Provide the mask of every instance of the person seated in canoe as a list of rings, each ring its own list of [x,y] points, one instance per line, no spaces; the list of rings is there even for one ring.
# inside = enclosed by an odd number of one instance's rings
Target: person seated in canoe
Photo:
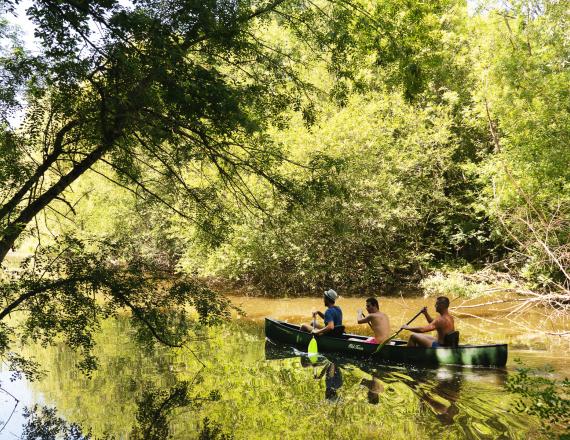
[[[339,307],[335,305],[338,295],[334,290],[330,289],[324,292],[324,304],[327,308],[324,314],[319,311],[313,312],[313,324],[302,324],[300,328],[303,331],[312,333],[317,336],[327,334],[330,336],[341,336],[344,331],[344,327],[342,324],[342,311]],[[324,319],[324,326],[316,323],[316,317],[317,315]]]
[[[365,316],[360,308],[358,311],[357,320],[358,324],[369,324],[373,331],[375,336],[363,341],[367,343],[378,344],[383,343],[389,336],[390,329],[388,316],[379,310],[379,304],[376,298],[371,297],[366,300],[366,309],[369,315]]]
[[[436,299],[435,310],[441,315],[434,319],[429,314],[426,306],[421,310],[429,324],[423,327],[412,327],[408,325],[403,325],[400,329],[412,331],[413,333],[410,337],[407,345],[410,347],[434,347],[445,346],[445,336],[455,331],[453,318],[448,311],[449,305],[449,300],[446,296],[441,296]],[[423,334],[434,330],[437,330],[437,338]]]

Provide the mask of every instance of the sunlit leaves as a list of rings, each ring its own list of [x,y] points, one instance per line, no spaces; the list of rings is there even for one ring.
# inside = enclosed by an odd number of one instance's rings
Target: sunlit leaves
[[[443,105],[422,110],[410,105],[398,94],[385,92],[365,97],[353,97],[344,108],[321,119],[317,125],[307,129],[300,120],[289,129],[275,134],[279,142],[289,145],[291,157],[295,160],[305,159],[310,165],[305,172],[294,168],[289,170],[304,186],[304,200],[301,207],[282,206],[270,221],[261,223],[254,217],[235,231],[231,242],[219,249],[208,262],[216,273],[257,285],[267,292],[312,290],[328,284],[355,291],[378,285],[395,283],[430,263],[434,254],[450,252],[442,232],[436,231],[431,238],[431,229],[446,227],[449,214],[460,214],[449,207],[450,199],[446,193],[446,174],[454,168],[453,153],[458,147],[450,130],[451,118],[449,108]]]
[[[560,435],[564,439],[570,432],[570,382],[567,378],[563,380],[558,380],[547,377],[544,373],[552,373],[552,371],[541,371],[520,365],[516,373],[507,379],[507,389],[522,397],[517,403],[516,407],[519,412],[539,417],[542,422],[544,429],[551,433]]]
[[[84,434],[80,426],[74,423],[68,423],[62,418],[58,414],[56,409],[43,406],[34,405],[34,407],[24,409],[23,415],[27,422],[24,427],[21,439],[26,440],[63,438],[65,440],[91,440],[92,436],[88,433]]]
[[[491,9],[485,18],[481,17],[475,22],[482,27],[477,30],[480,57],[475,69],[483,78],[476,93],[480,103],[481,116],[494,131],[492,142],[494,154],[488,157],[482,170],[487,180],[486,191],[489,196],[489,213],[500,222],[519,250],[517,257],[520,265],[524,265],[523,275],[537,287],[544,288],[565,280],[559,265],[568,267],[564,249],[570,235],[567,219],[570,211],[569,167],[570,159],[570,109],[568,105],[570,82],[568,36],[570,28],[565,2],[550,1],[540,2],[515,1],[506,3],[504,7]],[[545,245],[551,253],[545,252]]]

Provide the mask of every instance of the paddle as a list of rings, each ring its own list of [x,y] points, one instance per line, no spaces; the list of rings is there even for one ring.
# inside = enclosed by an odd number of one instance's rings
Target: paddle
[[[402,328],[401,328],[391,336],[385,340],[382,344],[380,344],[377,348],[372,354],[375,354],[381,351],[384,346],[398,335],[402,330]],[[405,325],[409,325],[411,323],[423,312],[424,308],[422,308],[412,319],[405,324]]]
[[[314,333],[308,347],[307,351],[309,359],[313,363],[315,363],[317,359],[318,349],[317,342],[315,338]],[[316,327],[316,316],[315,318],[314,316],[312,326],[313,324],[313,332]]]
[[[359,311],[358,311],[361,317],[362,318],[358,317],[357,318],[358,320],[363,319],[367,316],[361,311],[363,310],[359,309]],[[373,328],[371,323],[369,320],[368,324],[373,331]]]

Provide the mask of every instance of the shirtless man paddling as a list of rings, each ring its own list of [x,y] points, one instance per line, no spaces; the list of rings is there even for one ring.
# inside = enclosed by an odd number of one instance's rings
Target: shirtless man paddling
[[[365,342],[369,343],[380,344],[384,342],[389,336],[390,329],[389,320],[386,314],[379,311],[379,305],[377,300],[371,297],[366,300],[366,309],[369,315],[364,316],[361,309],[358,310],[357,322],[360,324],[364,324],[368,323],[372,329],[375,335],[375,337],[367,339]]]
[[[427,311],[427,307],[422,308],[422,312],[429,324],[423,327],[411,327],[407,325],[402,326],[401,329],[408,330],[413,332],[408,342],[408,347],[432,347],[445,346],[444,340],[446,335],[454,331],[454,322],[453,317],[448,313],[449,301],[447,297],[441,296],[436,299],[435,310],[441,315],[433,320]],[[422,333],[437,330],[437,338]]]

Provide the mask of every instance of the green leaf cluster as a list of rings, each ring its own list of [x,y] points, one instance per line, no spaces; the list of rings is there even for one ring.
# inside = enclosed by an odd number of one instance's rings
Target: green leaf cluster
[[[570,434],[570,383],[569,379],[558,380],[548,377],[548,373],[552,373],[552,369],[538,370],[521,365],[515,374],[509,377],[506,384],[507,389],[517,394],[521,397],[517,403],[516,408],[519,412],[539,417],[545,430],[561,438],[567,438]]]

